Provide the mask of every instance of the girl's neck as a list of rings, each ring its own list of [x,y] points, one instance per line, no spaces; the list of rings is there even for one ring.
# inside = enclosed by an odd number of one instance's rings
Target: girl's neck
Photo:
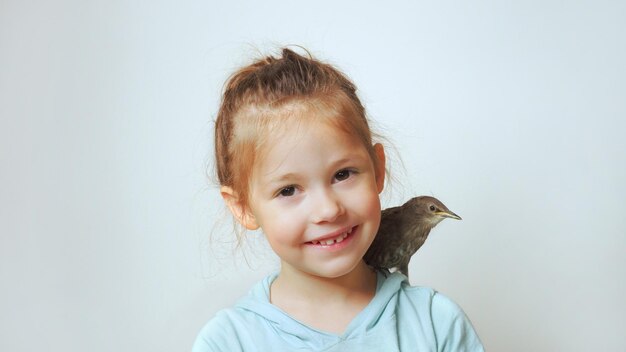
[[[362,261],[349,273],[343,276],[335,278],[326,278],[291,270],[284,266],[280,274],[272,284],[270,291],[270,301],[294,318],[312,327],[322,330],[340,334],[358,313],[363,310],[375,295],[376,287],[376,273]]]

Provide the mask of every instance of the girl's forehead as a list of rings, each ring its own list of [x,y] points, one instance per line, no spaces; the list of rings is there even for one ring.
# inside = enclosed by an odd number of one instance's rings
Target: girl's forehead
[[[334,138],[338,138],[346,140],[357,140],[353,136],[334,119],[322,118],[315,117],[315,111],[305,113],[297,118],[289,118],[285,119],[279,123],[273,125],[272,128],[265,131],[264,142],[265,149],[269,150],[280,144],[297,144],[304,136],[317,135],[320,139],[321,143],[323,139]]]
[[[340,108],[336,108],[330,105],[320,103],[316,100],[312,101],[294,101],[287,103],[275,108],[268,108],[258,111],[258,127],[257,131],[260,133],[261,141],[265,142],[278,137],[284,137],[285,134],[293,135],[295,133],[305,133],[311,129],[332,128],[348,133],[347,125],[351,125],[347,120],[356,118],[342,113]]]
[[[363,160],[370,158],[366,148],[362,144],[359,138],[326,121],[314,120],[303,121],[290,121],[280,130],[268,137],[262,149],[258,150],[257,158],[253,166],[253,178],[262,183],[268,182],[283,174],[296,175],[303,175],[310,172],[314,174],[335,166],[340,162]]]
[[[285,150],[285,146],[290,145],[295,147],[300,139],[313,134],[317,134],[320,140],[331,138],[339,138],[356,147],[361,146],[367,149],[367,145],[370,140],[367,124],[362,122],[364,118],[356,113],[345,99],[336,96],[307,99],[295,99],[277,104],[266,104],[246,107],[240,111],[235,130],[236,139],[251,148],[253,170],[263,165],[272,150]],[[322,130],[324,133],[315,133]]]
[[[277,124],[264,132],[263,141],[257,150],[257,165],[262,164],[267,158],[271,154],[275,157],[281,158],[280,154],[288,153],[296,148],[303,139],[315,137],[316,143],[331,143],[336,140],[341,140],[343,145],[349,145],[353,148],[361,145],[360,139],[337,123],[335,119],[319,118],[312,116],[302,116],[299,118],[285,119],[282,124]],[[311,111],[306,114],[315,114],[315,111]]]

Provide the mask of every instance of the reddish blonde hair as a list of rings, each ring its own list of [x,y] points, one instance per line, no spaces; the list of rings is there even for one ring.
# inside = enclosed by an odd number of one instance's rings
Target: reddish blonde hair
[[[374,150],[371,130],[363,106],[356,93],[356,86],[342,73],[332,66],[315,59],[309,54],[304,56],[284,47],[281,57],[268,56],[238,70],[226,82],[221,104],[215,124],[215,153],[217,174],[220,185],[232,188],[237,194],[241,207],[248,208],[249,182],[254,167],[262,155],[262,145],[269,136],[268,131],[278,126],[287,118],[298,118],[298,114],[288,113],[293,106],[314,109],[322,113],[316,115],[359,139],[368,152],[377,170],[380,162]]]

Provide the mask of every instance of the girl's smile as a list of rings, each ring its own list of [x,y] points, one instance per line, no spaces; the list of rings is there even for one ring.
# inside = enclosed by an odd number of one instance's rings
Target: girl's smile
[[[340,250],[348,246],[352,239],[355,234],[353,234],[357,228],[357,226],[353,226],[346,229],[341,230],[329,235],[324,236],[311,241],[305,243],[305,245],[311,246],[317,248],[328,250]]]

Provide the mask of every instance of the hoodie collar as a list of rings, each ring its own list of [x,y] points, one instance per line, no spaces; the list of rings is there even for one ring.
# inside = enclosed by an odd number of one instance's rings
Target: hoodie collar
[[[270,285],[277,278],[278,272],[270,275],[253,287],[249,294],[238,303],[235,307],[258,315],[267,320],[273,328],[281,331],[280,335],[295,345],[306,345],[317,348],[334,344],[340,341],[361,335],[373,333],[380,327],[386,326],[386,322],[394,318],[398,292],[403,284],[407,280],[405,276],[399,273],[385,274],[378,272],[376,294],[367,306],[353,319],[344,332],[340,335],[319,330],[311,327],[291,317],[287,313],[270,303]]]

